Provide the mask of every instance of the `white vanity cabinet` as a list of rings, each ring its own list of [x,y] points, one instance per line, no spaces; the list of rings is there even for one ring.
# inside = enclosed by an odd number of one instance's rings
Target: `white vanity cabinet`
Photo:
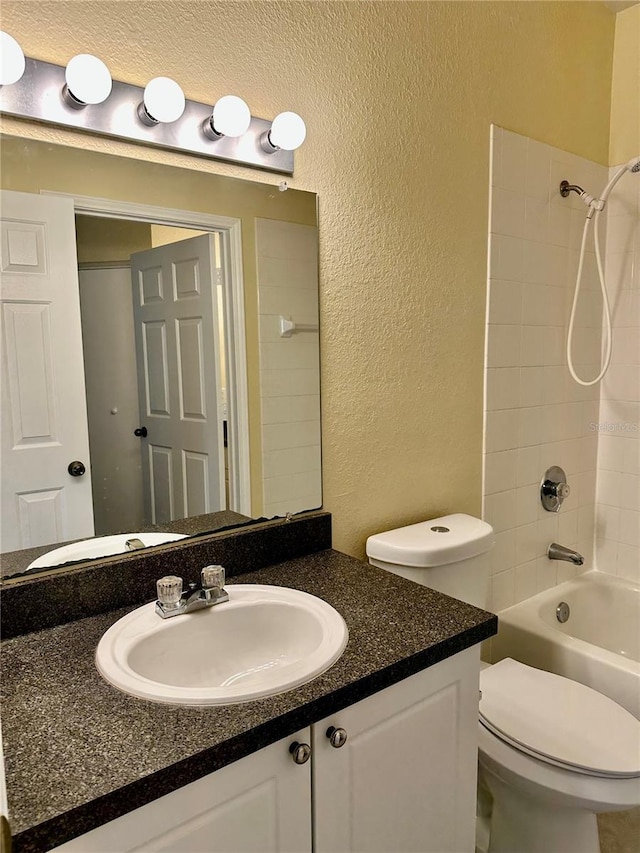
[[[310,731],[308,727],[290,737],[266,747],[56,848],[55,853],[165,853],[292,853],[311,853],[311,762],[296,766],[287,748],[295,741],[309,743]]]
[[[472,853],[475,849],[475,822],[477,755],[479,647],[475,647],[424,670],[312,726],[314,813],[314,853],[453,853]],[[328,733],[338,745],[346,733],[344,746],[332,746]]]
[[[60,853],[128,853],[132,851],[187,853],[312,853],[328,853],[474,853],[477,742],[479,647],[474,647],[401,681],[305,729],[57,848]],[[296,741],[312,745],[311,761],[296,765],[288,748]],[[326,733],[333,728],[333,744],[339,744],[346,733],[346,743],[334,746]]]

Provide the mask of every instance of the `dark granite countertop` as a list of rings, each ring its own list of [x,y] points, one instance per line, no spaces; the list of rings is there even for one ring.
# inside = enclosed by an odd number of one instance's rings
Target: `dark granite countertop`
[[[16,853],[50,849],[273,742],[491,636],[497,629],[497,617],[329,549],[234,578],[231,582],[275,584],[300,589],[324,598],[343,615],[349,630],[349,642],[343,655],[329,670],[307,684],[283,694],[243,704],[211,707],[184,707],[156,704],[123,694],[103,680],[93,664],[96,645],[107,627],[133,608],[125,608],[11,639],[3,644],[3,733],[10,819]]]

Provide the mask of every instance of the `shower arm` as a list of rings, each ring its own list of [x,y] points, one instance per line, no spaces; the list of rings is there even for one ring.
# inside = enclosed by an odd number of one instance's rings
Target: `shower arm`
[[[590,208],[586,218],[591,219],[596,211],[600,212],[604,209],[606,202],[606,198],[596,198],[586,193],[584,189],[578,185],[569,184],[568,180],[563,180],[560,184],[560,195],[565,198],[569,196],[571,192],[575,192],[584,203]]]

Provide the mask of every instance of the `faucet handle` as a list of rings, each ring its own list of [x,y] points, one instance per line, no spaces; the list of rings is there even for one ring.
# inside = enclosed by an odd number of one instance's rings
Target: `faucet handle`
[[[201,584],[203,589],[212,589],[214,588],[223,589],[225,582],[225,568],[219,565],[211,565],[204,567],[201,571]]]
[[[162,605],[164,609],[174,609],[179,606],[183,585],[183,581],[181,577],[175,576],[165,576],[156,581],[157,594],[158,602]]]

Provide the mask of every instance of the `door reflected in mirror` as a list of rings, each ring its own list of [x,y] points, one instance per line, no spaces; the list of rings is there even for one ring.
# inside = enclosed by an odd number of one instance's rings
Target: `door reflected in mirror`
[[[3,308],[2,389],[2,552],[30,549],[83,538],[166,527],[179,534],[180,520],[226,511],[248,517],[278,516],[321,507],[319,361],[316,198],[313,194],[74,149],[14,138],[2,139],[2,296]]]

